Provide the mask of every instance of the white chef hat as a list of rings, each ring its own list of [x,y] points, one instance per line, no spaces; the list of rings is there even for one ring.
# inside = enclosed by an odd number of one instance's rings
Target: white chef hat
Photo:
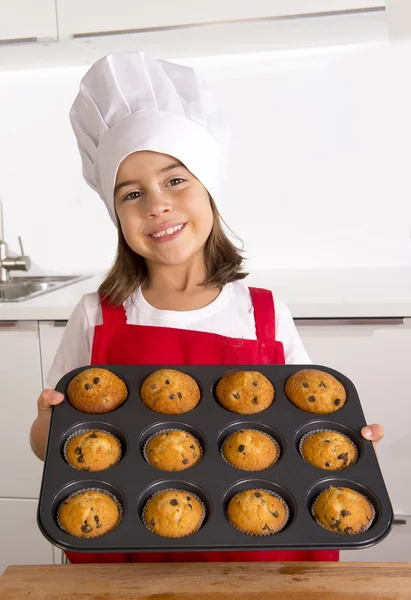
[[[217,107],[207,85],[193,69],[166,61],[153,59],[141,52],[128,52],[111,54],[97,61],[81,80],[79,92],[70,111],[70,120],[77,139],[82,161],[84,179],[103,199],[113,221],[117,224],[114,205],[114,189],[118,168],[124,158],[137,150],[149,150],[173,156],[183,163],[199,180],[218,204],[220,199],[222,178],[228,146],[227,128],[223,114]]]

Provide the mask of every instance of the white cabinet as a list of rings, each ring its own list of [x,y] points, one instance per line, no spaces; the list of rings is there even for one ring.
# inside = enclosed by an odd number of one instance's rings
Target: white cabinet
[[[403,0],[388,0],[387,3],[388,22],[390,41],[411,38],[411,3]]]
[[[0,40],[5,40],[34,38],[57,39],[57,26],[56,17],[55,0],[1,0],[0,5]]]
[[[118,0],[114,2],[109,0],[0,0],[0,40],[9,40],[33,38],[52,39],[64,38],[74,35],[103,32],[125,31],[231,21],[343,11],[356,9],[383,8],[385,4],[384,0],[255,0],[251,2],[244,0],[233,2],[213,0],[204,3],[194,2],[190,0],[152,0],[148,2],[144,0]]]
[[[54,559],[54,548],[44,537],[37,526],[37,500],[40,488],[43,464],[33,453],[30,447],[29,436],[31,425],[37,415],[37,398],[43,388],[41,355],[39,341],[39,325],[37,321],[12,322],[4,321],[0,323],[0,401],[2,405],[0,451],[3,459],[0,463],[0,573],[10,564],[52,564]],[[56,562],[60,562],[60,552],[56,550]],[[64,331],[64,327],[55,329],[60,332]]]
[[[0,322],[0,379],[1,429],[0,449],[2,458],[0,462],[0,497],[27,498],[38,498],[41,480],[43,464],[33,453],[30,447],[29,436],[31,425],[37,415],[37,406],[36,401],[42,389],[41,364],[37,321],[23,321],[19,322]]]
[[[398,524],[394,524],[393,529],[383,541],[367,549],[361,550],[352,550],[340,552],[340,561],[347,561],[384,562],[411,562],[411,515],[399,515],[395,517]]]
[[[381,423],[385,429],[385,436],[379,447],[379,461],[393,506],[395,514],[411,514],[411,484],[409,454],[411,446],[411,388],[410,384],[411,364],[411,319],[383,319],[378,321],[374,320],[350,321],[297,321],[297,328],[312,362],[339,370],[352,380],[357,389],[367,421],[371,423]]]
[[[185,25],[295,15],[299,15],[376,7],[383,7],[386,3],[382,0],[253,0],[239,0],[232,2],[217,0],[209,0],[205,2],[194,2],[190,0],[151,0],[118,0],[114,3],[110,0],[57,0],[59,34],[63,37],[91,33],[138,30],[150,28],[171,27]]]
[[[65,329],[66,321],[40,321],[39,324],[40,350],[41,354],[43,385],[43,389],[48,387],[45,380],[53,362],[57,349],[59,345]]]
[[[0,499],[0,529],[1,533],[0,554],[0,573],[1,575],[8,565],[29,564],[53,564],[53,547],[44,537],[41,533],[37,525],[37,500],[9,499]]]

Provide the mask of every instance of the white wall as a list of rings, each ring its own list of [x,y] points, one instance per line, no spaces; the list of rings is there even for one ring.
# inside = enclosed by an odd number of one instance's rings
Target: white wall
[[[410,196],[411,82],[408,75],[411,58],[411,42],[389,44],[381,43],[242,55],[178,60],[198,67],[208,79],[227,111],[233,133],[233,150],[222,213],[230,227],[244,239],[250,261],[249,268],[411,265],[411,207]],[[77,91],[80,79],[88,67],[0,72],[0,197],[3,201],[6,240],[14,252],[18,250],[17,235],[22,235],[25,249],[40,271],[79,273],[107,268],[115,254],[116,233],[100,199],[82,180],[80,159],[68,119],[68,111]]]

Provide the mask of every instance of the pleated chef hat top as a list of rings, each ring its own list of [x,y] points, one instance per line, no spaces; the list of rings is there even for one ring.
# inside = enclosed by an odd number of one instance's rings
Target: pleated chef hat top
[[[193,69],[166,61],[154,59],[141,52],[113,53],[97,61],[81,80],[79,92],[70,111],[70,120],[76,136],[82,160],[83,174],[86,181],[103,199],[113,221],[117,225],[114,204],[114,188],[119,164],[130,154],[139,150],[149,150],[173,156],[183,163],[199,180],[218,204],[220,200],[222,179],[228,145],[227,128],[223,114],[218,108],[207,85]]]

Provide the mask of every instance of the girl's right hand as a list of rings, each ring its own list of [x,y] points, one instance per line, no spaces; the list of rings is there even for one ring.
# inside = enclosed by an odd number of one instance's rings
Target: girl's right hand
[[[63,401],[65,396],[61,393],[54,390],[50,388],[45,388],[41,393],[39,397],[37,402],[39,414],[45,412],[50,411],[53,406],[59,404]]]

